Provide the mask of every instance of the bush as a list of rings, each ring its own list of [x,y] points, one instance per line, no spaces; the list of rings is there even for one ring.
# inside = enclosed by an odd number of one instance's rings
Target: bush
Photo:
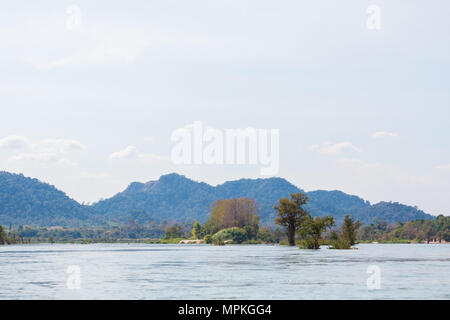
[[[257,239],[264,241],[262,242],[267,242],[271,243],[275,242],[274,238],[269,228],[265,227],[262,227],[259,231],[257,235]]]
[[[226,244],[225,243],[224,240],[213,238],[212,241],[213,244],[216,245],[222,246]]]
[[[211,235],[210,236],[209,234],[205,236],[204,239],[205,243],[207,244],[211,244],[213,243],[213,239]]]
[[[304,249],[318,249],[314,240],[315,239],[309,238],[305,238],[307,239],[303,239],[299,241],[298,240],[298,244],[299,248]]]
[[[212,236],[213,240],[218,241],[232,240],[234,244],[235,243],[236,243],[240,244],[245,241],[248,240],[248,236],[246,231],[244,229],[236,227],[231,227],[233,228],[229,228],[221,230],[214,235]]]
[[[350,241],[349,241],[345,239],[336,239],[338,240],[333,240],[331,241],[331,245],[330,249],[351,249],[351,246]]]

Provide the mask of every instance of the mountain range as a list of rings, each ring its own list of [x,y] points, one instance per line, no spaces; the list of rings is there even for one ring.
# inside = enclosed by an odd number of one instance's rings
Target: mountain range
[[[132,220],[144,223],[152,221],[159,222],[166,221],[189,222],[195,220],[205,222],[209,216],[209,211],[213,202],[220,199],[246,197],[255,199],[260,209],[261,223],[272,225],[277,213],[273,208],[280,198],[289,196],[289,194],[303,191],[283,178],[245,179],[226,182],[220,185],[213,186],[203,182],[197,182],[175,173],[164,175],[157,180],[144,183],[133,182],[123,191],[108,199],[102,200],[91,205],[83,205],[68,197],[65,193],[46,183],[18,174],[0,172],[0,224],[7,225],[58,226],[74,227],[85,226],[100,226],[115,223],[125,223]],[[348,213],[368,225],[380,219],[390,223],[421,219],[435,219],[433,216],[411,206],[390,202],[381,202],[373,205],[357,196],[347,194],[343,192],[318,190],[306,193],[309,199],[307,208],[313,216],[333,215],[339,224]]]

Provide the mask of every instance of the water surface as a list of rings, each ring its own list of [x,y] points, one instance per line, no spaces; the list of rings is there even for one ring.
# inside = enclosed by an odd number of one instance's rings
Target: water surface
[[[450,299],[450,245],[402,244],[360,244],[357,250],[301,250],[295,247],[262,245],[234,245],[220,246],[198,245],[110,244],[41,244],[0,246],[0,299]],[[80,289],[69,289],[66,284],[69,276],[66,272],[69,266],[80,266]],[[372,275],[366,271],[372,264],[380,269],[380,289],[368,289],[367,279]]]

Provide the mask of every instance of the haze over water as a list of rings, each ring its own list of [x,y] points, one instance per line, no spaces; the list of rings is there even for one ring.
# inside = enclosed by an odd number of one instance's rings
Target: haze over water
[[[103,244],[79,245],[75,244],[4,245],[0,249],[0,299],[450,299],[450,245],[402,244],[360,244],[357,250],[329,250],[324,247],[320,250],[301,250],[296,247],[261,245],[233,245],[221,246],[199,245]],[[371,291],[367,286],[367,279],[372,275],[366,271],[370,265],[379,266],[381,273],[381,289]],[[67,289],[67,267],[80,266],[81,289]]]

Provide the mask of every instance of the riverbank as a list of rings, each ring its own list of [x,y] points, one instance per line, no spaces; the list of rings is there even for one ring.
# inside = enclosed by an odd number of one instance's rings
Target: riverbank
[[[47,239],[27,239],[19,243],[11,243],[16,245],[39,244],[171,244],[175,245],[197,244],[197,245],[206,244],[204,240],[198,240],[181,238],[165,239],[157,239],[143,238],[141,239],[84,239],[62,240],[55,240],[52,242]],[[450,244],[450,243],[443,240],[441,242],[435,241],[425,242],[427,241],[403,240],[393,240],[391,241],[358,241],[357,244]],[[288,241],[282,241],[278,243],[274,243],[259,241],[246,241],[240,244],[230,241],[225,242],[224,244],[243,245],[275,245],[288,246]],[[320,245],[327,246],[332,245],[331,242],[323,241]]]

